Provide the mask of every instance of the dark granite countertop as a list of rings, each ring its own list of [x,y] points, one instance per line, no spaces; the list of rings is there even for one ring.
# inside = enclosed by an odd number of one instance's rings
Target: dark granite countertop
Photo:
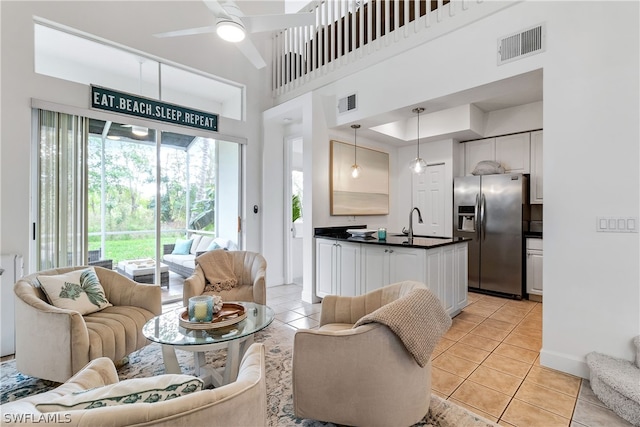
[[[368,244],[417,248],[427,249],[459,243],[472,240],[467,238],[459,238],[435,237],[414,235],[413,241],[409,243],[407,235],[400,233],[394,233],[387,231],[387,236],[386,240],[378,240],[377,237],[353,237],[345,230],[357,228],[366,228],[366,226],[350,226],[348,227],[324,227],[315,229],[314,237],[348,242]]]

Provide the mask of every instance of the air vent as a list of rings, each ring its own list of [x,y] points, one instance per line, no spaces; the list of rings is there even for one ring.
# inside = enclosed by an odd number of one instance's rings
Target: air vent
[[[504,64],[519,59],[539,53],[544,51],[545,47],[545,32],[544,23],[526,30],[498,39],[498,65]]]
[[[355,110],[357,109],[356,94],[351,94],[338,100],[338,113],[340,114]]]

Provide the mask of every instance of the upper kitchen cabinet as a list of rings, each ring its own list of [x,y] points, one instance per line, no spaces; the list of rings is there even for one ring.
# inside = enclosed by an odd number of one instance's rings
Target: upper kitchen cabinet
[[[513,173],[534,174],[531,165],[534,160],[532,159],[533,153],[532,139],[537,132],[525,132],[514,134],[464,142],[464,161],[465,175],[471,175],[479,161],[490,160],[500,163],[505,170],[505,173]]]
[[[472,173],[479,162],[485,160],[495,160],[496,156],[496,144],[495,142],[496,138],[487,138],[485,139],[470,141],[464,143],[464,153],[465,159],[464,163],[465,167],[465,175],[472,175]]]
[[[495,137],[495,160],[503,166],[506,173],[530,173],[530,133],[520,133],[511,135]]]
[[[543,204],[543,169],[542,165],[543,147],[543,131],[531,132],[531,143],[530,154],[531,164],[530,187],[530,204]]]

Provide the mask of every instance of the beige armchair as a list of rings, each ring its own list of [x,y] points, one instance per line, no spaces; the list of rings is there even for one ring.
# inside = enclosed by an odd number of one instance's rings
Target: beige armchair
[[[263,256],[257,253],[246,251],[227,251],[232,258],[233,272],[237,279],[237,285],[231,289],[214,293],[220,295],[224,301],[245,301],[254,302],[260,304],[266,304],[266,287],[265,283],[266,267],[266,261]],[[188,306],[188,299],[194,296],[205,295],[213,295],[213,292],[204,292],[206,281],[205,275],[200,265],[196,265],[194,274],[184,281],[183,294],[183,302],[185,307]]]
[[[326,296],[322,302],[319,330],[297,330],[294,340],[292,374],[295,417],[318,420],[345,425],[370,426],[408,426],[416,423],[429,411],[431,390],[431,361],[421,368],[395,333],[385,325],[378,323],[370,323],[352,328],[359,319],[383,306],[404,296],[416,288],[427,288],[424,284],[409,281],[393,284],[357,297]]]
[[[152,403],[135,403],[84,410],[45,413],[48,419],[60,420],[66,426],[124,426],[137,425],[160,426],[209,426],[213,427],[252,426],[267,426],[267,400],[264,363],[265,353],[263,344],[252,344],[242,359],[238,377],[236,381],[218,388],[199,391],[169,400]],[[53,390],[5,404],[1,408],[3,421],[11,421],[13,425],[22,425],[15,420],[20,419],[27,423],[40,419],[43,414],[36,409],[37,404],[50,402],[65,395],[111,384],[118,383],[118,376],[113,363],[107,357],[94,360],[66,383]]]
[[[77,311],[58,308],[50,304],[45,294],[38,284],[37,276],[62,274],[86,267],[68,267],[43,271],[23,277],[14,285],[16,328],[16,366],[19,371],[27,375],[57,382],[65,382],[92,360],[104,356],[115,362],[120,361],[132,352],[150,343],[142,334],[142,326],[154,316],[161,314],[161,290],[159,286],[136,283],[114,271],[96,266],[94,268],[107,299],[113,305],[94,313],[82,315]]]

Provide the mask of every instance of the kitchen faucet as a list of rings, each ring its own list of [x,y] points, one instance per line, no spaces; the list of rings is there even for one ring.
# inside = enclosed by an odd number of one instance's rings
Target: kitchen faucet
[[[409,243],[412,243],[413,237],[413,212],[417,210],[418,216],[418,222],[422,224],[423,220],[421,216],[421,213],[418,207],[414,207],[410,212],[409,217],[409,224],[408,237]]]

